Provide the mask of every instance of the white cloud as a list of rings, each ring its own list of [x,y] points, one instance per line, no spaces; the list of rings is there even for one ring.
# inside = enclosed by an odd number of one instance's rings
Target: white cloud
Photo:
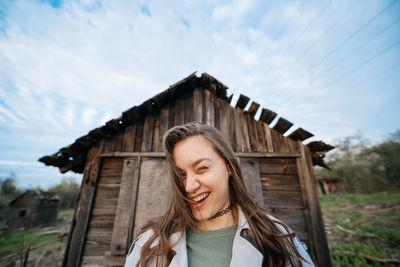
[[[9,2],[4,17],[6,27],[0,33],[0,102],[0,115],[1,139],[10,140],[17,137],[36,146],[21,145],[11,153],[9,148],[2,148],[0,161],[20,161],[17,155],[29,155],[35,162],[38,157],[69,144],[92,128],[100,126],[132,106],[139,104],[196,70],[209,73],[228,85],[235,94],[243,93],[263,106],[273,110],[294,123],[311,131],[320,139],[343,136],[358,129],[369,129],[367,124],[381,112],[391,126],[396,119],[393,114],[400,113],[398,105],[384,105],[388,101],[400,97],[395,91],[400,78],[396,75],[400,56],[398,48],[382,61],[374,61],[335,86],[329,83],[378,50],[380,45],[393,41],[398,32],[395,27],[373,45],[366,45],[362,55],[352,56],[334,72],[323,72],[342,54],[335,54],[311,72],[306,72],[336,45],[380,10],[384,4],[361,3],[351,12],[347,11],[356,3],[344,0],[334,1],[325,13],[295,43],[291,49],[283,52],[320,10],[324,3],[306,1],[303,7],[299,9],[301,2],[231,1],[185,1],[184,5],[166,1],[147,2],[147,7],[151,16],[141,13],[141,3],[118,1],[66,1],[58,8],[53,8],[44,1],[17,0]],[[375,33],[370,28],[342,49],[348,51]],[[388,23],[394,15],[387,13],[372,29]],[[377,104],[366,105],[353,99],[364,99],[371,103],[374,96]],[[303,57],[299,56],[315,42],[314,48]],[[385,89],[386,95],[375,93],[378,86]],[[331,24],[335,26],[326,35],[322,35]],[[375,128],[383,132],[388,128],[370,125]]]

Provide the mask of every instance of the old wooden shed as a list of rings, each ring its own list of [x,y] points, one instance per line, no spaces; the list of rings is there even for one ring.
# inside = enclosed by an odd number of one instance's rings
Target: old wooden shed
[[[43,192],[36,190],[28,190],[20,195],[10,202],[7,214],[7,226],[10,228],[29,228],[39,226],[50,225],[56,221],[59,209],[59,197],[53,192]]]
[[[323,153],[332,148],[322,142],[315,142],[305,145],[301,142],[313,135],[300,127],[287,136],[283,136],[293,124],[283,118],[276,119],[277,113],[263,108],[258,121],[254,117],[260,105],[252,101],[247,110],[246,107],[250,99],[242,94],[232,107],[232,96],[227,97],[227,87],[208,74],[203,73],[200,78],[194,74],[171,86],[166,90],[141,104],[123,112],[119,118],[111,120],[103,126],[93,130],[70,145],[49,156],[42,157],[40,161],[46,164],[58,167],[62,173],[70,171],[84,173],[63,263],[64,266],[122,266],[128,249],[137,230],[151,218],[161,215],[167,207],[170,197],[169,170],[162,148],[162,136],[170,127],[188,122],[200,122],[217,127],[232,145],[243,169],[245,182],[258,202],[268,208],[271,213],[291,226],[306,244],[315,263],[319,266],[331,266],[330,259],[313,169],[313,164],[323,165]],[[274,120],[274,127],[269,126]]]

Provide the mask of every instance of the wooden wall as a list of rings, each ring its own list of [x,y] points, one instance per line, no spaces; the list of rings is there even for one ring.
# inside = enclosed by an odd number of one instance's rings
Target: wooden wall
[[[123,265],[127,251],[135,233],[148,219],[162,214],[168,206],[170,191],[167,164],[162,152],[162,137],[167,130],[173,126],[189,122],[200,122],[214,126],[219,129],[229,142],[240,159],[246,184],[259,203],[269,210],[271,214],[281,219],[294,229],[307,244],[314,261],[318,266],[330,266],[329,255],[318,199],[316,195],[315,182],[311,160],[308,149],[303,144],[284,137],[265,123],[257,121],[248,113],[239,108],[233,107],[207,90],[195,89],[163,107],[154,114],[148,114],[140,121],[127,127],[124,132],[113,135],[92,147],[88,155],[79,199],[76,208],[63,266],[75,266],[81,264],[85,266],[119,266]]]

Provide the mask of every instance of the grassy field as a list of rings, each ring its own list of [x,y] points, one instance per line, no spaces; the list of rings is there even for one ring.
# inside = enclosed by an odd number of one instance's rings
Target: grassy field
[[[62,240],[51,242],[57,238],[60,234],[68,232],[73,213],[73,209],[59,211],[57,222],[54,226],[42,228],[36,228],[23,230],[7,231],[2,230],[0,241],[0,258],[19,252],[20,250],[22,236],[23,236],[25,249],[30,242],[32,247],[46,243],[47,245],[39,247],[30,252],[29,260],[33,260],[43,253],[46,253],[45,258],[47,257],[49,262],[53,262],[53,265],[49,265],[45,264],[40,266],[54,266],[55,262],[62,260],[63,252],[67,238],[63,238]],[[4,266],[18,259],[20,256],[15,256],[10,259],[0,261],[0,266]],[[5,222],[1,220],[0,225],[5,226]],[[47,261],[44,258],[44,263]]]
[[[393,263],[393,259],[400,260],[400,192],[394,193],[358,194],[346,194],[324,195],[320,198],[332,261],[334,266],[400,266],[400,263]]]
[[[332,260],[333,266],[400,266],[400,264],[385,263],[384,260],[400,259],[400,192],[395,193],[357,194],[346,194],[324,195],[320,198]],[[57,226],[7,232],[2,232],[0,239],[0,258],[18,252],[20,247],[21,238],[23,234],[25,247],[30,241],[33,246],[56,239],[57,234],[40,235],[45,232],[56,231],[68,231],[74,210],[70,209],[59,212]],[[66,239],[38,248],[32,251],[29,258],[33,261],[41,254],[47,252],[40,266],[60,266],[65,246]],[[0,261],[0,266],[5,266],[8,261]],[[4,226],[4,222],[0,221],[0,225]]]

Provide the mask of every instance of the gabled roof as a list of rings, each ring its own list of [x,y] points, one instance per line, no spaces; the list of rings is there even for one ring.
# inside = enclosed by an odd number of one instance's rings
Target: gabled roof
[[[96,142],[102,139],[122,131],[128,126],[144,118],[149,113],[159,110],[163,105],[196,88],[201,88],[209,91],[219,98],[230,104],[232,100],[232,95],[228,97],[227,92],[228,87],[210,75],[203,73],[200,78],[193,73],[184,79],[172,85],[166,90],[147,100],[140,105],[131,108],[122,113],[120,117],[110,120],[102,126],[92,130],[87,134],[77,139],[71,145],[62,148],[52,155],[45,155],[38,160],[46,165],[58,167],[62,173],[71,170],[78,173],[82,173],[84,168],[87,153],[92,145]],[[327,167],[323,161],[323,154],[333,148],[319,140],[318,142],[312,142],[308,145],[313,155],[313,164]],[[299,128],[286,137],[296,140],[304,141],[314,135],[301,128]],[[281,116],[273,128],[283,135],[293,124]],[[263,108],[259,121],[269,124],[276,118],[277,114],[270,110]],[[244,110],[250,100],[248,97],[241,94],[235,106]],[[260,105],[253,101],[246,112],[254,117]]]
[[[27,190],[27,191],[21,194],[14,199],[9,203],[9,206],[12,206],[16,203],[22,198],[28,196],[29,196],[34,199],[40,200],[40,203],[50,202],[54,203],[58,203],[59,201],[59,197],[53,192],[46,192],[35,190]]]

